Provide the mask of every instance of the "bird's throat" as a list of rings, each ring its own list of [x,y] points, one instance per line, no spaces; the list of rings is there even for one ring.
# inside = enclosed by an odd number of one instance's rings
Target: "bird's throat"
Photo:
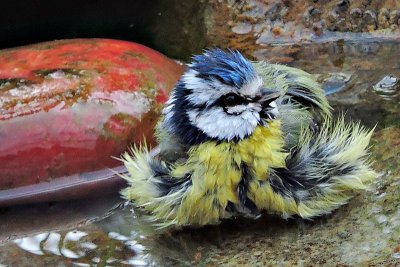
[[[236,152],[240,157],[241,162],[247,165],[253,173],[254,178],[260,180],[264,180],[268,178],[268,170],[272,168],[280,168],[285,166],[285,159],[288,154],[283,151],[284,143],[284,138],[281,129],[281,124],[279,120],[270,121],[266,126],[258,126],[250,137],[237,143],[236,148],[235,147]]]

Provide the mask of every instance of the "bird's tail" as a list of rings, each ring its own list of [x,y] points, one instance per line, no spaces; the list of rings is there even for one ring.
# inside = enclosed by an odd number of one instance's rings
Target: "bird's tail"
[[[299,139],[299,144],[291,152],[286,161],[286,168],[273,170],[269,179],[269,183],[273,191],[285,199],[296,204],[296,212],[288,212],[283,215],[292,215],[296,213],[305,219],[328,213],[345,203],[353,196],[355,190],[365,189],[377,175],[370,167],[371,163],[369,159],[368,147],[373,130],[369,131],[358,124],[345,123],[343,117],[333,124],[328,118],[317,132],[308,129],[304,129]]]
[[[170,175],[171,169],[163,162],[152,156],[150,150],[145,146],[140,147],[133,147],[129,153],[125,153],[122,157],[123,162],[127,168],[129,174],[121,176],[128,182],[129,186],[121,191],[121,195],[126,199],[131,201],[135,207],[145,210],[149,214],[146,218],[147,222],[158,228],[166,228],[177,223],[173,220],[176,218],[176,209],[184,196],[186,191],[191,185],[190,177],[175,178]]]

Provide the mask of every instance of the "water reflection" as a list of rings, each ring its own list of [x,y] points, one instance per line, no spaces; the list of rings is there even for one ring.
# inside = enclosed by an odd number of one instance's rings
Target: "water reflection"
[[[351,41],[339,40],[334,42],[286,45],[264,45],[252,53],[257,60],[266,60],[270,62],[284,63],[304,70],[313,74],[323,86],[336,113],[344,113],[348,119],[358,119],[365,125],[371,128],[377,125],[378,129],[400,125],[399,107],[400,99],[400,62],[397,57],[400,53],[400,41],[384,41],[374,40],[355,40]]]
[[[136,242],[130,237],[124,236],[115,232],[110,232],[107,236],[100,232],[96,232],[92,229],[85,231],[75,229],[71,231],[53,232],[42,233],[35,235],[14,240],[12,243],[25,252],[40,256],[42,256],[41,259],[51,259],[53,263],[62,262],[69,262],[74,266],[91,266],[94,264],[101,266],[120,264],[124,264],[132,266],[143,266],[147,265],[142,252],[144,248]],[[28,255],[19,253],[20,254],[29,257]]]
[[[68,249],[68,243],[79,243],[79,241],[82,237],[87,236],[87,233],[80,231],[72,231],[62,235],[59,233],[50,232],[48,233],[42,233],[35,236],[18,239],[13,241],[18,247],[24,250],[37,255],[43,255],[49,253],[67,258],[76,259],[81,257],[85,254],[83,249],[88,249],[92,250],[98,247],[91,242],[87,242],[80,244],[81,246],[75,251]]]
[[[244,219],[224,221],[221,225],[207,227],[200,229],[187,229],[177,232],[170,232],[163,235],[143,235],[137,221],[129,208],[114,209],[111,215],[90,225],[67,231],[53,231],[16,239],[7,248],[11,255],[16,255],[20,258],[28,259],[33,265],[23,265],[20,259],[15,266],[42,266],[46,263],[57,267],[61,262],[70,266],[184,266],[203,265],[210,263],[231,266],[246,266],[246,257],[256,257],[261,262],[268,262],[274,265],[284,261],[290,267],[291,257],[307,258],[308,251],[329,246],[332,251],[339,252],[340,258],[335,260],[351,265],[364,261],[366,257],[381,257],[389,251],[390,257],[394,259],[399,255],[391,251],[390,243],[400,234],[400,210],[388,212],[387,199],[394,193],[385,191],[385,182],[367,196],[353,200],[350,206],[345,207],[331,216],[306,222],[294,220],[285,221],[277,217],[265,215],[257,220],[248,220]],[[229,265],[233,262],[242,264]],[[13,266],[8,259],[6,263]]]

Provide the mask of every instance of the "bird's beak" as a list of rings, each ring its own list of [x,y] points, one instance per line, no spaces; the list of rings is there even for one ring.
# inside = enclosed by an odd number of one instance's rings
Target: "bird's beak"
[[[262,110],[260,113],[261,118],[266,119],[273,119],[278,115],[278,111],[276,103],[274,101],[280,97],[281,96],[281,92],[277,90],[267,88],[263,88],[261,91],[262,95],[260,101],[260,102],[262,106]],[[265,121],[261,120],[261,124]]]

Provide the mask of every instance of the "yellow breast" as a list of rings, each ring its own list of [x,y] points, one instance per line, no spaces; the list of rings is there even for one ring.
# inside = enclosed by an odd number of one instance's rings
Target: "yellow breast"
[[[237,187],[242,177],[242,167],[244,163],[252,173],[255,180],[264,180],[268,179],[268,172],[270,168],[277,168],[285,166],[285,159],[287,154],[283,150],[284,141],[280,127],[280,121],[277,120],[269,123],[267,127],[258,126],[250,137],[239,142],[224,142],[218,143],[214,141],[206,142],[192,148],[189,152],[189,159],[182,165],[175,166],[172,175],[176,177],[183,177],[184,175],[191,174],[192,186],[185,195],[182,200],[182,204],[177,212],[177,219],[181,225],[188,222],[201,225],[218,222],[220,218],[226,217],[226,208],[228,201],[234,203],[238,203]]]

